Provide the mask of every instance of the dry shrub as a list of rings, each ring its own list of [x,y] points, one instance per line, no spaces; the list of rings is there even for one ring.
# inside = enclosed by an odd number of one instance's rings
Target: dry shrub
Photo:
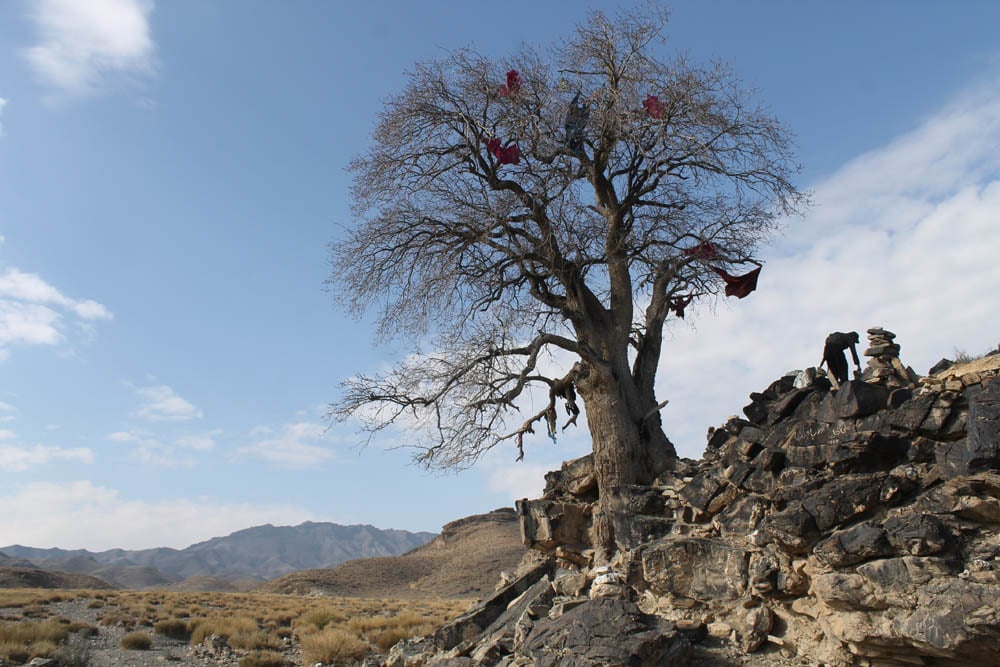
[[[162,620],[158,622],[153,626],[156,633],[174,639],[187,640],[191,637],[191,632],[186,622],[178,619],[170,619],[168,620]]]
[[[276,649],[281,647],[281,643],[278,638],[262,630],[256,630],[252,632],[243,632],[232,635],[227,640],[230,646],[236,649],[253,650]]]
[[[108,611],[99,618],[99,625],[104,626],[115,626],[121,624],[122,627],[129,628],[133,628],[135,625],[135,619],[131,616],[119,611]]]
[[[260,630],[257,623],[254,619],[245,616],[237,617],[193,619],[189,625],[191,635],[190,644],[195,645],[200,644],[208,637],[214,634],[224,638],[230,646],[237,649],[256,650],[279,648],[281,644],[278,638],[264,631]]]
[[[370,652],[370,646],[354,635],[338,628],[329,628],[304,636],[301,641],[303,662],[307,664],[321,663],[328,664],[359,660]]]
[[[227,639],[233,635],[241,632],[246,633],[257,631],[258,627],[256,622],[250,618],[236,616],[238,617],[215,617],[192,619],[189,625],[191,636],[190,643],[194,645],[201,644],[209,635],[215,634]]]
[[[25,605],[21,609],[22,615],[29,618],[41,618],[49,615],[48,610],[41,604],[34,603]]]
[[[87,603],[86,608],[91,609],[103,608],[105,605],[105,601],[98,599],[94,599]]]
[[[152,639],[146,632],[136,631],[125,635],[120,642],[121,648],[128,650],[149,650],[152,646]]]
[[[282,654],[268,651],[256,651],[241,658],[238,663],[238,667],[288,667],[289,663]]]
[[[71,633],[77,633],[85,637],[89,637],[97,634],[97,628],[93,625],[82,621],[72,620],[67,625],[67,630]]]
[[[34,622],[28,621],[16,623],[0,623],[0,642],[12,642],[25,645],[37,642],[48,641],[54,643],[64,642],[69,637],[69,631],[65,625],[53,620],[41,622]]]
[[[0,641],[0,657],[6,658],[9,661],[15,663],[25,663],[29,661],[29,652],[25,645],[18,642]]]
[[[35,658],[49,658],[56,654],[59,648],[56,643],[48,640],[32,642],[27,648],[29,661]]]
[[[0,591],[0,607],[15,607],[20,608],[32,604],[36,604],[41,600],[45,599],[45,592],[32,589],[6,589]]]
[[[438,627],[429,623],[422,624],[424,625],[394,628],[390,628],[374,634],[370,637],[371,641],[384,653],[402,639],[408,639],[412,637],[422,637],[430,634]]]
[[[304,626],[312,626],[317,630],[322,630],[332,624],[340,623],[348,618],[345,613],[332,607],[321,607],[323,608],[314,609],[303,614],[299,617],[297,625]],[[312,628],[303,627],[300,631],[309,632],[314,631]]]

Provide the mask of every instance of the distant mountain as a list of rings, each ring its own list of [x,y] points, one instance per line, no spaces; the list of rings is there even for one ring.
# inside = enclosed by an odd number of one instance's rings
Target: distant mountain
[[[36,566],[25,559],[13,558],[4,553],[0,552],[0,567],[32,568]]]
[[[402,554],[426,543],[435,537],[435,533],[377,529],[368,525],[345,526],[332,523],[307,522],[296,526],[257,526],[195,544],[184,549],[160,548],[137,550],[114,549],[101,552],[83,550],[45,549],[14,545],[0,549],[7,560],[19,560],[19,564],[96,576],[121,586],[139,588],[164,586],[195,577],[211,577],[228,581],[243,580],[269,580],[301,569],[332,567],[352,559]]]
[[[292,573],[265,584],[258,589],[264,592],[294,594],[320,594],[334,596],[382,598],[479,598],[492,593],[502,571],[513,571],[529,549],[522,544],[518,515],[512,508],[502,508],[486,514],[474,515],[448,523],[434,540],[400,556],[357,559],[346,562],[334,568],[306,570]]]

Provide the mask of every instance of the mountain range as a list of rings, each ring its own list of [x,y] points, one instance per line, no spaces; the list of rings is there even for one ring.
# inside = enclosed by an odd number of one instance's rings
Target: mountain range
[[[126,588],[182,586],[184,581],[192,578],[216,580],[221,588],[225,583],[266,581],[295,571],[313,568],[329,568],[352,559],[399,555],[427,543],[435,537],[434,533],[375,528],[369,525],[344,525],[322,522],[306,522],[296,526],[275,526],[268,524],[238,531],[224,537],[216,537],[183,549],[159,548],[136,550],[113,549],[99,552],[53,548],[38,548],[15,545],[0,547],[0,567],[35,567],[43,570],[87,574]]]

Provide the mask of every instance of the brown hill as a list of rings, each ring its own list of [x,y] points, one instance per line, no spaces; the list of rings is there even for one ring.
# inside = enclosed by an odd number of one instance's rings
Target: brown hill
[[[204,576],[195,576],[161,587],[168,590],[190,592],[194,591],[203,592],[207,591],[216,592],[240,592],[247,589],[246,587],[242,588],[238,585],[218,577]],[[260,582],[254,582],[255,585]]]
[[[48,571],[35,568],[19,567],[0,567],[0,588],[54,588],[77,589],[109,589],[114,588],[110,583],[96,577],[75,573],[55,571]]]
[[[343,563],[334,568],[305,570],[280,577],[262,586],[260,591],[293,594],[319,594],[348,597],[397,598],[478,598],[493,592],[502,570],[513,571],[527,551],[521,541],[519,524],[516,512],[510,508],[502,508],[486,514],[475,515],[446,524],[434,540],[401,556],[358,559]]]

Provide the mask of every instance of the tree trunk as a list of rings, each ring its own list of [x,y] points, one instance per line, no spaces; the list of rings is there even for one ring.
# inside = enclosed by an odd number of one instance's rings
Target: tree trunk
[[[676,452],[662,430],[654,396],[640,397],[629,374],[619,375],[607,368],[595,370],[591,367],[589,375],[577,384],[587,412],[587,420],[593,443],[594,463],[600,498],[593,517],[593,540],[596,564],[606,564],[617,550],[636,547],[630,526],[632,513],[629,500],[635,486],[649,484],[676,460]]]

